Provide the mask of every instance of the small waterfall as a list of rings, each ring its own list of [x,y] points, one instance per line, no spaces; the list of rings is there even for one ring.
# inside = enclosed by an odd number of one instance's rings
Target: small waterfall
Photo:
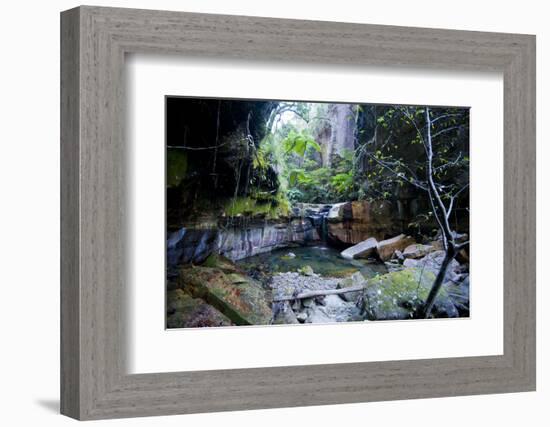
[[[320,230],[319,234],[322,242],[326,242],[328,237],[328,226],[327,222],[328,212],[325,212],[325,213],[321,215],[321,221]]]
[[[332,206],[330,205],[322,205],[314,211],[310,211],[306,218],[310,221],[312,225],[317,232],[319,238],[322,242],[326,242],[328,237],[328,216]]]

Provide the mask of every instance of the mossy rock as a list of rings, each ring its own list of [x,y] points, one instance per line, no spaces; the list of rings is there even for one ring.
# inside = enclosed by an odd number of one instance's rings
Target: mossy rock
[[[299,273],[306,276],[312,276],[315,274],[313,268],[309,265],[304,265],[304,266],[298,269],[298,273]]]
[[[188,162],[187,155],[185,151],[186,150],[170,148],[167,151],[167,185],[169,188],[178,186],[186,176],[188,167]]]
[[[209,255],[202,265],[203,267],[216,268],[220,269],[225,273],[231,273],[244,274],[243,270],[236,266],[232,261],[225,257],[221,255],[212,253],[214,254]]]
[[[395,271],[370,279],[364,294],[365,311],[369,320],[396,320],[412,318],[426,300],[436,276],[430,271],[417,268],[408,268],[400,271]],[[435,303],[436,310],[441,313],[447,313],[447,317],[454,317],[455,311],[446,289],[442,288],[438,294]]]
[[[229,217],[237,217],[241,216],[248,217],[265,218],[273,220],[289,217],[290,207],[288,202],[282,194],[278,193],[267,201],[264,196],[260,197],[259,199],[251,196],[245,197],[236,197],[238,198],[228,200],[223,209],[225,215]]]
[[[167,292],[167,309],[166,328],[185,328],[206,327],[227,326],[232,325],[231,320],[212,306],[199,299],[194,298],[180,289]]]
[[[193,296],[202,299],[216,308],[237,325],[255,325],[270,324],[272,312],[268,304],[265,291],[260,284],[244,275],[237,273],[225,274],[221,269],[202,266],[182,269],[179,278],[179,285]]]

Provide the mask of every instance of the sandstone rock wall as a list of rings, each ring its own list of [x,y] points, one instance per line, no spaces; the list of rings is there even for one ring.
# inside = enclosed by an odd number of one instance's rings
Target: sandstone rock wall
[[[185,227],[169,235],[167,243],[167,263],[170,268],[179,264],[201,263],[212,253],[220,254],[234,261],[255,255],[286,247],[292,244],[304,244],[308,242],[320,240],[319,234],[312,221],[306,218],[296,218],[283,222],[254,222],[221,228],[210,228],[202,229]]]
[[[397,234],[401,231],[401,227],[394,217],[394,210],[391,202],[387,201],[370,202],[366,201],[353,201],[334,205],[329,214],[327,219],[328,225],[328,237],[331,242],[344,245],[354,245],[373,237],[379,240],[383,240],[388,236]]]

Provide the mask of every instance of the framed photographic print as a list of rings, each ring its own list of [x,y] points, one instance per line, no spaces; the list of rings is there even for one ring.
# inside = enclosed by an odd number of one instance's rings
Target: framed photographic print
[[[62,219],[61,393],[62,413],[80,420],[535,390],[535,42],[534,36],[93,7],[84,6],[61,13]]]

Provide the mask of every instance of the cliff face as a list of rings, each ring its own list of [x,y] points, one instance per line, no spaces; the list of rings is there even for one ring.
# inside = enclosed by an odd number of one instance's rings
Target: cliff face
[[[169,235],[167,246],[167,261],[169,268],[181,264],[200,263],[213,253],[222,255],[234,261],[255,255],[286,247],[292,244],[303,244],[320,240],[320,235],[309,218],[295,218],[285,221],[252,221],[222,228],[183,228]]]
[[[374,202],[360,201],[341,203],[333,206],[327,218],[328,226],[328,240],[336,244],[343,245],[353,245],[361,242],[373,237],[381,241],[389,235],[396,234],[401,231],[392,203],[385,201]]]
[[[357,122],[358,106],[350,104],[330,104],[327,110],[325,119],[320,127],[318,128],[315,136],[322,149],[322,165],[325,167],[331,167],[333,157],[337,155],[341,157],[345,154],[346,150],[350,152],[354,150],[355,140],[355,136],[357,129]]]
[[[331,104],[329,110],[329,115],[332,117],[331,122],[333,122],[331,136],[331,156],[338,155],[342,157],[346,150],[350,151],[354,150],[356,126],[357,105],[345,104]]]
[[[296,244],[306,244],[312,242],[325,240],[336,246],[351,246],[372,237],[381,240],[402,232],[401,222],[393,205],[388,201],[376,202],[359,201],[341,203],[332,205],[320,204],[300,204],[294,207],[290,217],[273,220],[257,217],[242,217],[204,221],[200,223],[190,223],[168,236],[167,249],[169,266],[175,266],[179,264],[200,263],[213,253],[222,255],[234,261]]]
[[[167,226],[169,231],[179,230],[187,221],[198,218],[206,212],[213,215],[221,214],[229,201],[235,201],[245,198],[252,198],[266,205],[276,205],[279,186],[278,175],[269,163],[261,160],[259,150],[260,143],[266,134],[266,122],[276,104],[271,102],[261,102],[247,101],[231,102],[213,99],[189,99],[184,102],[179,98],[167,98],[166,136],[167,140]]]

